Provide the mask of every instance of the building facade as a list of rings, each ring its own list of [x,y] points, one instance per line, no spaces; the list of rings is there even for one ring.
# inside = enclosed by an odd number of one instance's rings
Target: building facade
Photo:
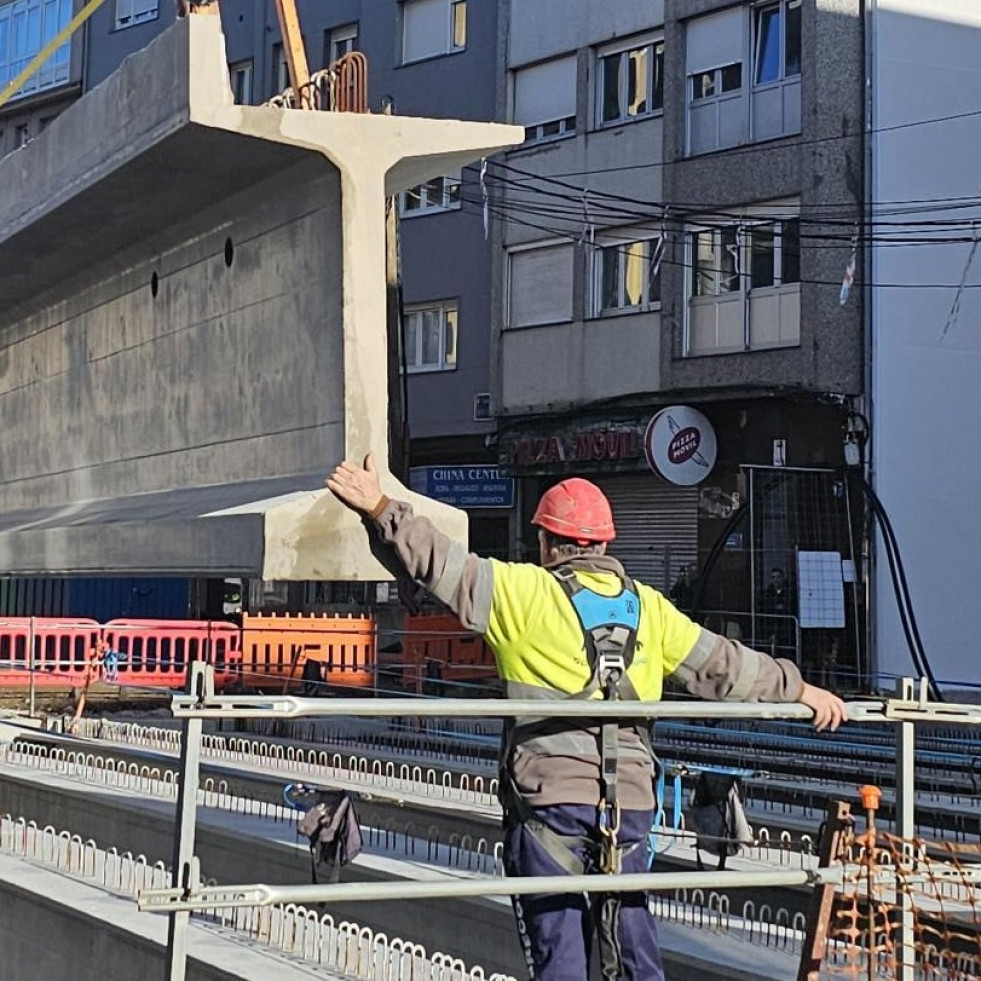
[[[82,34],[60,45],[39,70],[29,77],[0,109],[0,157],[22,146],[44,129],[55,116],[79,96],[82,86],[83,50]],[[72,0],[0,0],[0,94],[22,73],[38,53],[59,35],[71,20],[78,5]]]
[[[615,548],[629,572],[698,606],[698,615],[719,630],[797,658],[812,678],[839,682],[867,677],[859,501],[843,472],[842,439],[849,413],[863,394],[863,308],[860,291],[841,303],[841,284],[863,214],[863,28],[858,0],[783,0],[761,4],[680,0],[676,3],[622,2],[600,16],[596,3],[510,0],[504,112],[526,130],[526,141],[494,168],[494,206],[500,219],[495,284],[499,292],[494,391],[500,461],[520,478],[519,554],[534,550],[527,522],[539,492],[561,475],[580,472],[596,480],[613,501],[619,532]]]

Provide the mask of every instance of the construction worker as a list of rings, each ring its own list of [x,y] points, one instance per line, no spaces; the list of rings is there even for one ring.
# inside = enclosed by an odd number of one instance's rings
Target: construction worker
[[[572,697],[660,700],[663,678],[670,674],[698,697],[718,700],[800,702],[812,709],[817,727],[835,729],[846,718],[844,704],[833,694],[805,683],[795,665],[747,648],[696,625],[653,588],[629,580],[619,562],[604,553],[616,534],[610,504],[597,486],[580,478],[565,479],[543,495],[531,523],[538,527],[541,565],[482,559],[451,540],[405,503],[383,496],[370,454],[363,466],[343,461],[325,482],[338,500],[365,517],[375,553],[395,574],[408,575],[455,611],[466,628],[482,633],[493,650],[508,697],[544,699],[542,718],[507,723],[502,758],[502,804],[505,810],[505,870],[509,876],[646,871],[646,839],[654,818],[653,755],[646,726],[631,722],[547,719],[547,701]],[[643,893],[530,895],[513,899],[519,935],[531,977],[540,981],[587,981],[592,933],[597,933],[603,979],[664,981],[656,925]]]

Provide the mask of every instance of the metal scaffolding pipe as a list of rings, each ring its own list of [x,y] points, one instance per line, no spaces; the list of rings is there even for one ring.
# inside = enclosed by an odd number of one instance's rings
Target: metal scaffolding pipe
[[[170,705],[175,718],[243,718],[444,716],[461,717],[535,717],[591,719],[611,718],[776,719],[811,719],[812,711],[800,703],[735,703],[692,701],[653,702],[567,699],[549,700],[482,699],[308,698],[289,696],[217,696],[200,700],[178,693]],[[849,718],[866,718],[871,714],[883,722],[884,702],[847,702]]]
[[[720,889],[743,887],[753,888],[842,883],[841,868],[822,868],[811,870],[791,870],[767,872],[742,872],[738,871],[655,873],[607,875],[564,875],[518,878],[483,878],[414,882],[354,882],[320,885],[272,886],[263,884],[202,887],[189,893],[179,889],[141,891],[137,899],[142,911],[168,913],[210,909],[335,902],[500,896],[546,893],[669,891],[678,889],[710,887]]]

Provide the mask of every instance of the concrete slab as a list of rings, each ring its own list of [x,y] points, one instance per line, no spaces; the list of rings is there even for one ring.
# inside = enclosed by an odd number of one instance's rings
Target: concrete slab
[[[63,874],[0,853],[0,976],[6,981],[128,981],[139,978],[164,977],[167,919],[138,913],[135,903]],[[274,976],[278,981],[343,981],[343,976],[312,965],[300,964],[274,951],[218,931],[192,920],[188,933],[188,981],[266,981]]]
[[[371,555],[361,523],[322,489],[323,478],[340,459],[374,454],[386,492],[407,499],[461,542],[466,539],[466,514],[410,493],[388,473],[385,242],[385,196],[524,139],[521,128],[469,122],[235,106],[230,92],[220,17],[183,18],[62,115],[31,143],[0,161],[0,410],[6,423],[0,441],[0,574],[237,574],[273,580],[386,579],[390,576]]]

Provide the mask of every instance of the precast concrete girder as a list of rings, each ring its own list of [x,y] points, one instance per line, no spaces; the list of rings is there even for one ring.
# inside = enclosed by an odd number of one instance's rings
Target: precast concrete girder
[[[386,493],[408,499],[456,539],[466,539],[466,514],[409,492],[388,473],[385,258],[385,197],[523,139],[520,128],[491,124],[234,105],[219,17],[182,18],[54,121],[39,137],[0,163],[0,575],[236,574],[271,579],[388,579],[388,574],[370,553],[361,523],[323,489],[323,478],[339,460],[374,454]]]

